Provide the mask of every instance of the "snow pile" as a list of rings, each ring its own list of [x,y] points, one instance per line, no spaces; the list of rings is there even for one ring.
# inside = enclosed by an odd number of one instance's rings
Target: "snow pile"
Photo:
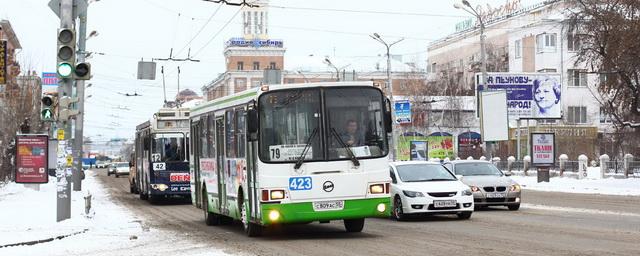
[[[621,195],[640,196],[640,179],[636,178],[620,179],[611,177],[609,178],[593,180],[591,179],[583,179],[579,180],[575,178],[565,177],[554,177],[550,178],[550,182],[544,182],[538,183],[535,175],[530,176],[511,176],[511,178],[520,184],[525,189],[545,191],[561,192],[610,195]]]
[[[41,185],[39,191],[26,188],[20,184],[8,184],[0,189],[0,255],[85,255],[89,253],[93,255],[154,255],[167,253],[171,254],[226,255],[219,250],[213,249],[208,245],[193,243],[180,236],[167,231],[152,229],[144,225],[144,220],[136,219],[131,213],[109,200],[106,192],[98,182],[93,178],[94,174],[89,170],[83,184],[83,191],[72,192],[71,219],[56,223],[56,188],[54,179],[47,184]],[[85,216],[84,211],[84,197],[88,191],[92,192],[92,212]],[[8,246],[12,244],[51,239],[54,240],[30,245]],[[65,237],[61,239],[54,239],[61,236]]]

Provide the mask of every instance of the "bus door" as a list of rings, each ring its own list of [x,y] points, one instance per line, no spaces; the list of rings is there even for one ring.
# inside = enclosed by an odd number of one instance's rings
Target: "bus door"
[[[247,166],[247,174],[248,194],[248,198],[250,205],[250,211],[251,209],[250,218],[252,220],[258,220],[260,215],[259,208],[259,192],[257,180],[257,166],[256,162],[257,156],[256,141],[252,141],[246,140],[247,146],[246,150]]]
[[[223,117],[217,117],[216,120],[216,160],[217,166],[216,170],[218,177],[218,187],[219,203],[218,207],[221,213],[228,214],[227,204],[226,189],[226,183],[225,154],[224,127],[224,122]]]
[[[201,148],[201,134],[202,122],[196,121],[192,126],[190,134],[191,144],[190,142],[191,147],[190,154],[192,157],[190,158],[191,164],[194,168],[190,168],[190,176],[192,201],[195,202],[196,207],[201,208],[201,193],[198,192],[202,191],[201,189],[200,162]]]

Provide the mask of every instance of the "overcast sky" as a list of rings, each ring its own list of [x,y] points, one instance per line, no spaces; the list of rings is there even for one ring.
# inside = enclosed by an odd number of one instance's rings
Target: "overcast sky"
[[[147,120],[163,103],[162,77],[159,68],[164,65],[168,98],[174,98],[177,91],[177,65],[181,68],[180,89],[189,88],[201,95],[201,87],[224,71],[223,45],[228,38],[241,36],[240,14],[234,17],[240,8],[198,0],[102,0],[90,4],[88,14],[88,32],[95,30],[100,34],[87,42],[87,50],[106,54],[95,56],[88,60],[92,65],[93,79],[85,94],[93,96],[86,101],[85,129],[84,134],[98,140],[108,139],[114,137],[133,137],[136,125]],[[403,54],[403,61],[415,61],[424,66],[427,45],[431,41],[455,32],[455,24],[470,17],[466,12],[453,8],[454,0],[321,0],[271,0],[269,14],[269,34],[271,39],[283,39],[286,50],[285,69],[294,63],[287,63],[287,58],[297,59],[311,55],[316,56],[372,58],[385,52],[384,46],[367,36],[375,32],[389,41],[406,38],[392,49],[392,54]],[[0,18],[10,20],[23,48],[18,57],[24,71],[31,69],[39,72],[55,72],[56,35],[59,19],[47,6],[48,0],[0,0]],[[200,59],[200,63],[174,62],[159,62],[156,81],[136,81],[137,63],[140,59],[167,58],[172,47],[175,57],[185,58],[190,47],[193,59]],[[499,7],[506,0],[469,0],[473,5],[488,4]],[[143,97],[127,97],[120,94],[138,92]],[[523,5],[533,4],[539,0],[522,0]]]

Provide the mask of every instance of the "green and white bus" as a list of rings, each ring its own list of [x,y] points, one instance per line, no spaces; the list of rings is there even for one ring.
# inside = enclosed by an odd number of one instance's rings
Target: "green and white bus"
[[[190,159],[192,203],[203,210],[206,224],[213,225],[231,223],[233,219],[241,220],[248,236],[259,236],[265,226],[290,223],[328,222],[332,220],[343,220],[347,232],[361,232],[366,217],[384,217],[389,215],[389,196],[388,137],[391,131],[390,104],[381,91],[369,82],[336,82],[324,83],[290,84],[262,86],[204,103],[191,109],[190,126],[191,142]]]

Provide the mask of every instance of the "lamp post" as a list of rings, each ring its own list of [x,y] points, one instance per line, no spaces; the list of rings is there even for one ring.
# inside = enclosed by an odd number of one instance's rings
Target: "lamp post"
[[[386,47],[387,65],[387,85],[386,90],[391,104],[392,110],[391,112],[392,116],[393,127],[392,134],[392,138],[389,144],[390,152],[392,152],[391,157],[394,162],[397,158],[395,148],[396,143],[397,139],[397,134],[395,112],[394,110],[395,106],[393,96],[393,88],[391,76],[391,70],[390,51],[390,47],[404,40],[404,37],[390,44],[383,40],[377,32],[369,36],[377,41],[381,43]]]
[[[327,58],[329,57],[325,57],[324,62],[324,63],[328,65],[336,70],[336,81],[340,81],[340,76],[339,78],[340,73],[338,68]]]
[[[467,0],[461,0],[462,5],[459,3],[454,3],[454,7],[465,11],[476,17],[480,25],[480,30],[481,72],[481,79],[483,87],[487,87],[487,77],[486,60],[485,37],[484,33],[485,27],[484,22],[481,15],[473,8]],[[485,156],[487,159],[491,159],[491,144],[486,141],[484,137],[483,123],[483,119],[482,115],[483,107],[482,97],[480,94],[479,100],[480,116],[479,114],[480,122],[480,127],[483,138],[485,142]],[[479,91],[476,93],[480,93]]]

